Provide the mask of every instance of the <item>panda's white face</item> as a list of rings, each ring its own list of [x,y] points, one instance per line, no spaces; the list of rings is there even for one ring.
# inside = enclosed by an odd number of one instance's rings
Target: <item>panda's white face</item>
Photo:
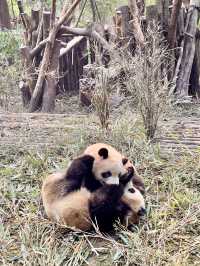
[[[103,143],[95,143],[97,144],[90,145],[84,152],[84,154],[90,155],[94,157],[95,159],[92,171],[95,177],[100,183],[105,184],[119,184],[119,178],[126,173],[127,173],[127,169],[124,167],[121,154],[114,148],[107,144]]]
[[[122,162],[118,161],[104,160],[100,160],[102,161],[94,162],[93,171],[93,173],[96,179],[100,181],[103,184],[119,184],[120,177],[126,173],[126,171],[124,167],[123,166]]]
[[[122,160],[118,158],[114,158],[109,156],[109,150],[105,148],[101,148],[99,151],[99,159],[96,159],[94,162],[93,169],[93,173],[96,179],[100,181],[103,184],[119,184],[120,177],[126,173],[127,171],[124,167]]]
[[[146,213],[145,206],[145,201],[143,196],[139,190],[133,186],[132,180],[128,182],[124,190],[123,200],[130,208],[134,213],[140,216],[142,216]]]

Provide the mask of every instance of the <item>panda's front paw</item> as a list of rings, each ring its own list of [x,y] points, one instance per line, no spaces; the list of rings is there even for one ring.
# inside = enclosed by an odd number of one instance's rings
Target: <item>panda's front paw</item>
[[[134,174],[134,169],[127,172],[127,173],[121,176],[119,182],[120,180],[120,184],[122,184],[124,186],[133,178]]]

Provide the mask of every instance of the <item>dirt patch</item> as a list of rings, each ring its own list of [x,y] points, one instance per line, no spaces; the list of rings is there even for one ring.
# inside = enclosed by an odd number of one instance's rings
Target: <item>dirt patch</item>
[[[0,114],[0,145],[1,149],[6,148],[10,146],[16,147],[31,148],[41,148],[46,147],[50,148],[60,144],[66,142],[66,138],[72,138],[78,134],[80,128],[84,126],[86,117],[86,115],[48,114],[44,114],[13,113],[9,114]]]

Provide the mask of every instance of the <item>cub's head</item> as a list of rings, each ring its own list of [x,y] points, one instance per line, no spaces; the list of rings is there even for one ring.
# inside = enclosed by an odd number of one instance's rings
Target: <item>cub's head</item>
[[[121,154],[117,152],[114,148],[106,144],[98,143],[97,143],[90,146],[84,151],[84,155],[89,155],[93,157],[94,159],[93,168],[92,170],[93,174],[98,181],[103,184],[119,184],[120,178],[124,176],[128,171],[124,166],[123,163],[122,159]]]
[[[133,185],[132,181],[129,181],[126,185],[124,189],[124,193],[122,197],[122,202],[126,205],[128,210],[124,218],[125,218],[126,225],[128,226],[132,224],[137,224],[139,221],[140,217],[145,215],[146,214],[145,201],[143,196],[139,190],[135,187]]]
[[[123,156],[122,160],[124,167],[127,171],[127,172],[132,173],[133,177],[132,178],[132,182],[135,187],[144,195],[145,193],[145,188],[143,179],[138,173],[134,165],[128,158],[124,157]]]

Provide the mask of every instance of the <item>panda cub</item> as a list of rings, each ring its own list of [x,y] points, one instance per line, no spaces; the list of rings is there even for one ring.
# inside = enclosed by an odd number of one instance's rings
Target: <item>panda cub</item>
[[[133,173],[129,171],[125,168],[121,159],[119,160],[109,155],[109,150],[102,146],[98,151],[98,161],[92,155],[84,155],[74,160],[70,166],[66,173],[58,173],[48,176],[44,182],[42,188],[42,194],[43,204],[48,217],[53,220],[61,222],[69,226],[73,226],[79,229],[84,230],[91,229],[92,223],[96,221],[101,231],[110,231],[114,222],[118,217],[122,221],[132,213],[141,214],[145,211],[144,199],[138,189],[134,188],[131,180]],[[118,182],[123,179],[123,182]]]

